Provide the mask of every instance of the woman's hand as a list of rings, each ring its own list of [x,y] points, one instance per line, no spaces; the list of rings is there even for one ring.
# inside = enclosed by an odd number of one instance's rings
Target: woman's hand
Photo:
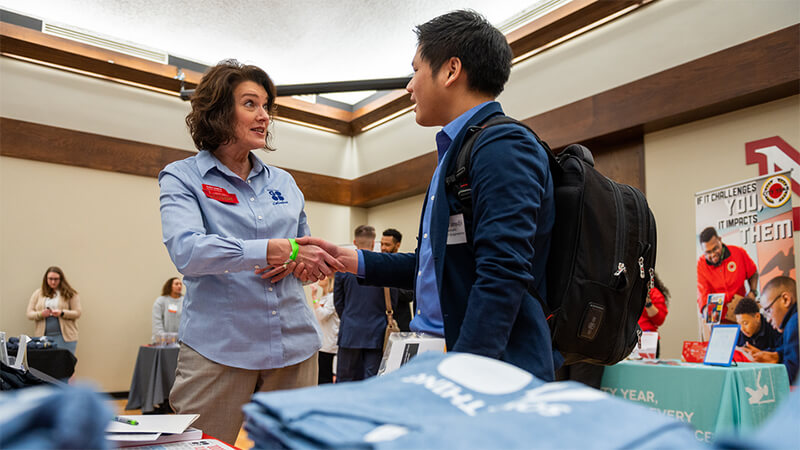
[[[40,312],[42,318],[47,318],[51,316],[52,315],[52,311],[48,308],[45,309]]]
[[[62,312],[61,310],[57,309],[51,311],[51,315],[54,317],[58,317],[61,316]]]
[[[323,249],[316,245],[307,245],[299,245],[295,261],[290,261],[286,263],[278,265],[272,265],[264,268],[256,269],[255,273],[265,279],[270,279],[271,282],[276,283],[292,273],[303,282],[314,281],[333,275],[337,271],[344,271],[344,265]]]

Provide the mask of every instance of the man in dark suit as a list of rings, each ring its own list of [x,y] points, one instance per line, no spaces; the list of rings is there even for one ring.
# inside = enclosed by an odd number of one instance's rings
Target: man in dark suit
[[[456,11],[438,17],[417,27],[418,47],[412,63],[414,75],[407,88],[416,104],[416,122],[423,126],[443,126],[436,138],[439,162],[425,198],[416,253],[387,254],[339,248],[317,238],[301,238],[299,244],[319,244],[344,264],[347,270],[358,274],[370,285],[416,289],[416,314],[411,324],[412,330],[443,336],[449,351],[474,353],[507,361],[549,382],[554,376],[554,366],[560,366],[561,358],[552,349],[549,331],[541,305],[529,291],[532,286],[546,299],[545,271],[554,219],[553,183],[546,151],[527,130],[515,125],[502,125],[486,128],[475,143],[469,175],[472,192],[472,218],[464,217],[460,203],[453,192],[446,192],[445,179],[453,170],[467,130],[503,113],[499,103],[495,102],[510,74],[511,50],[504,36],[481,16],[471,11]]]
[[[391,295],[397,299],[397,305],[393,317],[397,322],[398,326],[401,331],[410,331],[410,323],[412,319],[411,311],[413,306],[414,296],[413,290],[391,288]],[[386,253],[398,253],[402,240],[402,235],[397,229],[389,228],[383,231],[381,241],[381,252]]]
[[[357,381],[376,375],[380,364],[385,330],[387,325],[384,289],[380,287],[366,286],[360,285],[355,275],[348,273],[341,273],[336,275],[334,286],[334,303],[336,311],[340,318],[340,324],[338,338],[337,369],[337,381]],[[372,226],[362,225],[356,228],[354,235],[354,245],[361,250],[373,250],[376,236],[375,230]]]

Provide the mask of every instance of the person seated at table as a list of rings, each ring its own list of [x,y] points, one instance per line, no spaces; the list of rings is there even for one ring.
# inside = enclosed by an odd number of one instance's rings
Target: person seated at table
[[[78,294],[70,285],[66,279],[62,270],[56,266],[51,266],[45,271],[41,287],[33,292],[27,308],[27,318],[34,321],[35,328],[33,336],[46,336],[52,338],[58,348],[63,348],[68,350],[74,355],[76,351],[78,336],[77,320],[81,315],[82,311]]]
[[[759,349],[773,351],[781,346],[782,340],[782,334],[771,326],[766,319],[760,312],[758,304],[750,298],[743,298],[736,306],[734,312],[736,320],[740,327],[741,331],[738,338],[737,346],[743,347],[747,344]]]
[[[183,307],[183,284],[179,277],[173,277],[166,281],[162,288],[161,296],[155,300],[152,310],[152,326],[153,342],[155,342],[158,335],[164,333],[177,333],[179,327],[181,314]]]
[[[759,303],[773,327],[783,332],[783,339],[781,347],[772,352],[759,349],[751,345],[746,346],[756,362],[773,363],[783,363],[787,370],[790,384],[794,385],[798,372],[798,334],[797,299],[796,283],[794,279],[784,276],[779,276],[771,280],[763,289],[762,295],[759,299]]]

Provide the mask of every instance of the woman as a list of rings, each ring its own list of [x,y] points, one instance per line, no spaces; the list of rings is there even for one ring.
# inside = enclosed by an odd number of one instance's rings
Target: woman
[[[152,310],[152,331],[154,343],[158,334],[167,333],[177,333],[179,327],[180,319],[183,307],[183,284],[179,278],[173,277],[166,281],[162,288],[161,296],[155,300]]]
[[[70,285],[59,267],[53,266],[47,269],[42,280],[42,286],[32,294],[27,309],[27,317],[35,322],[34,336],[46,336],[52,338],[59,348],[66,348],[74,355],[76,351],[78,336],[77,320],[81,315],[80,299],[77,293]]]
[[[234,443],[244,418],[241,409],[255,391],[288,389],[317,384],[317,351],[321,345],[318,327],[304,295],[301,281],[290,274],[308,272],[314,281],[344,267],[318,247],[311,245],[298,246],[294,239],[309,234],[302,194],[288,172],[265,164],[250,150],[269,149],[269,125],[275,104],[275,86],[262,69],[230,59],[210,68],[195,89],[186,122],[199,154],[168,165],[159,175],[163,240],[176,267],[183,275],[187,290],[179,330],[180,349],[175,381],[169,398],[177,414],[200,413],[195,426],[225,442]],[[253,270],[272,266],[271,281],[262,280]]]
[[[669,292],[660,279],[655,273],[654,282],[654,287],[649,291],[644,309],[638,322],[642,331],[646,331],[657,332],[659,327],[663,324],[668,313],[668,304]],[[660,355],[660,335],[656,355],[657,359]]]
[[[312,285],[311,291],[314,308],[314,312],[320,325],[323,337],[322,346],[318,354],[319,373],[318,384],[333,383],[333,362],[338,350],[337,340],[340,320],[336,312],[333,297],[333,291],[334,277],[328,277],[318,281],[317,285]]]

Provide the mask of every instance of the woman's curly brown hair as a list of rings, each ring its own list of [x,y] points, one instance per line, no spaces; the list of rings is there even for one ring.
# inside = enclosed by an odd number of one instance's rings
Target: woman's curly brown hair
[[[274,114],[276,94],[275,86],[269,76],[259,67],[252,65],[244,65],[234,59],[229,59],[220,62],[209,70],[203,77],[192,95],[191,102],[192,111],[187,115],[185,120],[197,150],[207,150],[213,153],[221,145],[235,141],[234,126],[235,103],[233,94],[236,87],[243,81],[252,81],[264,87],[268,95],[267,109],[271,120]],[[270,145],[271,133],[267,132],[264,150],[275,150]]]

